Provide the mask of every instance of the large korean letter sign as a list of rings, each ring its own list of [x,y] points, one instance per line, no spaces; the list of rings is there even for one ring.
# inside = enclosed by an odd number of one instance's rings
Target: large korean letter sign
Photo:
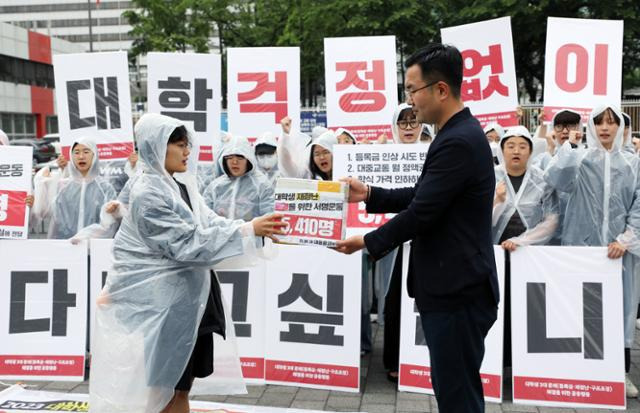
[[[586,120],[593,107],[603,103],[621,105],[623,28],[624,21],[557,18],[549,17],[547,23],[547,34],[545,58],[544,97],[545,118],[549,120],[562,108],[573,109],[581,113]]]
[[[87,243],[73,245],[67,240],[30,240],[18,241],[0,240],[0,300],[3,310],[0,314],[0,379],[15,380],[49,380],[82,381],[84,376],[87,310]]]
[[[433,389],[430,376],[429,352],[426,343],[420,317],[414,300],[408,296],[406,288],[403,288],[403,292],[401,308],[401,328],[399,390],[404,391],[433,394]],[[497,319],[485,338],[485,353],[480,371],[485,401],[502,402],[502,379],[504,315],[504,308],[501,301],[499,306]],[[502,298],[504,292],[504,281],[505,267],[504,252],[501,247],[494,246],[494,250],[500,293]],[[406,285],[408,265],[409,247],[405,244],[403,254],[403,286]]]
[[[280,120],[288,115],[295,123],[299,123],[300,115],[300,51],[298,47],[280,47],[278,48],[227,48],[228,119],[230,134],[255,138],[268,131],[272,132],[278,137],[281,132]]]
[[[516,113],[518,102],[514,54],[510,21],[510,16],[486,21],[441,29],[442,42],[456,46],[461,52],[463,59],[463,81],[461,89],[462,99],[469,108],[474,116],[484,125],[490,122],[497,122],[503,126],[513,126],[518,124]]]
[[[395,108],[398,102],[395,36],[380,36],[378,37],[360,37],[328,38],[324,39],[327,122],[329,128],[343,127],[352,131],[359,140],[364,138],[375,139],[382,133],[391,136],[390,125]]]
[[[70,147],[73,141],[81,137],[91,137],[96,141],[101,160],[126,158],[134,149],[129,76],[126,52],[106,52],[104,53],[91,53],[54,55],[53,60],[59,128],[63,153],[68,157]]]
[[[265,287],[266,281],[265,277],[266,265],[264,260],[256,260],[255,265],[250,267],[244,257],[237,257],[225,260],[215,266],[215,270],[221,285],[221,289],[229,307],[234,325],[234,330],[240,358],[243,376],[247,382],[255,384],[264,384],[265,370]]]
[[[31,187],[32,153],[32,147],[10,146],[0,146],[0,238],[19,239],[26,239],[28,234],[28,219],[29,211],[25,204],[25,199],[30,191]]]
[[[192,126],[199,144],[199,161],[213,161],[213,147],[218,145],[220,137],[220,124],[221,102],[220,96],[221,84],[221,60],[219,55],[213,54],[199,54],[191,53],[187,54],[171,53],[151,53],[147,54],[148,76],[147,86],[149,111],[173,117],[184,121]]]
[[[513,403],[574,407],[596,407],[624,409],[626,400],[624,370],[621,260],[608,260],[606,247],[528,247],[519,249],[511,255],[511,290],[512,306]]]
[[[333,162],[334,166],[334,175],[336,179],[349,176],[356,177],[361,181],[371,185],[387,188],[401,188],[415,185],[420,177],[429,146],[428,144],[397,144],[375,145],[340,145],[334,146]],[[387,222],[394,214],[370,214],[366,212],[365,202],[348,204],[347,225],[347,236],[366,233]]]
[[[355,392],[359,391],[360,336],[361,254],[343,255],[329,249],[310,246],[294,246],[280,245],[277,259],[267,262],[266,308],[266,379],[268,383],[339,390]]]

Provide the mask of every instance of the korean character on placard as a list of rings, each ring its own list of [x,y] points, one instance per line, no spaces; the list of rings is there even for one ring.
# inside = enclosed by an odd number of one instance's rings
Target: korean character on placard
[[[14,164],[12,165],[11,166],[11,177],[21,177],[23,174],[23,165],[21,164]]]
[[[426,346],[426,340],[425,338],[420,315],[417,306],[414,301],[414,307],[413,311],[415,315],[416,322],[415,323],[415,346]]]
[[[309,274],[293,273],[290,287],[278,296],[278,309],[291,305],[300,297],[310,308],[311,312],[281,311],[281,321],[288,323],[288,331],[280,331],[280,340],[284,342],[307,343],[337,346],[344,346],[344,336],[335,334],[335,327],[344,325],[344,280],[342,275],[327,275],[327,296],[325,300],[313,291],[309,283]],[[318,325],[316,334],[305,331],[305,327]]]
[[[503,84],[500,79],[500,74],[504,73],[501,45],[497,44],[489,46],[489,53],[484,56],[478,51],[473,49],[469,49],[462,52],[464,81],[462,83],[461,92],[463,100],[470,101],[482,100],[491,96],[494,92],[506,97],[509,94],[508,87]],[[482,89],[479,78],[472,78],[479,74],[486,65],[490,68],[490,74],[488,83],[486,87]],[[469,68],[467,62],[472,62]]]
[[[336,92],[343,92],[352,86],[361,91],[355,91],[343,93],[339,100],[339,105],[342,110],[346,112],[375,112],[384,108],[386,104],[386,98],[384,94],[385,86],[385,69],[383,60],[372,60],[374,61],[337,62],[335,67],[337,72],[344,72],[344,78],[336,84]],[[360,77],[360,72],[364,72],[364,78]]]
[[[0,178],[6,177],[10,177],[11,175],[11,165],[9,164],[0,164]]]
[[[287,81],[287,71],[274,71],[274,81],[269,82],[269,72],[238,73],[237,78],[237,82],[255,82],[254,88],[246,92],[238,93],[238,102],[240,102],[240,113],[274,113],[274,123],[279,123],[288,113],[288,105],[287,98],[288,94]],[[242,102],[251,102],[256,100],[267,92],[273,93],[273,100],[268,102],[244,103]]]
[[[232,310],[231,314],[234,325],[236,337],[251,337],[252,326],[247,320],[249,289],[249,271],[216,271],[219,280],[221,284],[231,284],[233,289],[232,292]]]
[[[195,132],[207,132],[207,101],[213,97],[213,90],[207,88],[207,78],[196,78],[193,82],[188,81],[184,81],[179,77],[169,77],[165,80],[158,81],[158,89],[163,90],[159,95],[159,102],[162,107],[170,110],[159,112],[162,114],[186,121],[192,121]],[[191,83],[193,83],[193,100],[191,96]],[[190,102],[193,101],[193,110],[189,110]]]
[[[319,236],[326,237],[331,237],[334,231],[334,226],[335,222],[334,221],[326,220],[319,220],[319,225],[318,232]]]

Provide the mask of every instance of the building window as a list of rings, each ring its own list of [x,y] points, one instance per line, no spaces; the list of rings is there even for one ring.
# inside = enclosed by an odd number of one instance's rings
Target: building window
[[[46,121],[47,123],[47,134],[51,134],[60,132],[59,131],[58,126],[58,121],[57,116],[48,116]]]
[[[10,140],[14,139],[35,138],[35,116],[30,114],[3,113],[1,118],[2,120],[2,130],[6,133]]]

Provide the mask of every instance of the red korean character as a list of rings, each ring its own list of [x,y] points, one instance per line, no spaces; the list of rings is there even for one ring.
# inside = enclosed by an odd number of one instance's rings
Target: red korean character
[[[371,62],[371,70],[367,71],[367,62],[340,62],[336,63],[336,71],[345,72],[344,78],[336,84],[336,91],[340,92],[352,86],[356,88],[368,92],[349,92],[342,95],[339,100],[339,105],[344,112],[373,112],[378,111],[384,108],[386,104],[386,98],[382,92],[374,92],[385,89],[384,66],[384,60],[375,60]],[[360,71],[365,71],[364,75],[364,79],[359,76]]]
[[[249,73],[238,73],[237,78],[239,82],[255,82],[255,86],[252,90],[238,94],[238,102],[244,102],[253,101],[257,99],[267,92],[273,92],[275,96],[275,102],[261,103],[240,103],[240,113],[274,113],[275,118],[274,122],[277,123],[288,114],[287,94],[287,73],[284,71],[275,71],[275,80],[269,83],[269,73],[265,72]]]

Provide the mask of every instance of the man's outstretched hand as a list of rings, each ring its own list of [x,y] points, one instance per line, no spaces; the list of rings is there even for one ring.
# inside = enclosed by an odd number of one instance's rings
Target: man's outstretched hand
[[[369,189],[367,185],[363,183],[356,178],[350,177],[346,177],[339,180],[348,184],[349,186],[349,196],[348,203],[356,203],[366,201]]]
[[[335,248],[336,251],[346,254],[351,254],[364,248],[365,246],[364,239],[362,235],[356,235],[341,241],[338,241]]]

